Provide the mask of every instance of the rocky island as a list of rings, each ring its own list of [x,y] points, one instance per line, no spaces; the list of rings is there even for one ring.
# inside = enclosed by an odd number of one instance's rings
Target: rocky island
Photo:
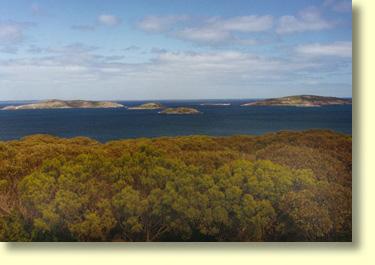
[[[142,104],[138,106],[128,107],[129,110],[150,110],[161,109],[165,108],[162,104],[158,103],[144,103],[146,104]]]
[[[201,112],[196,109],[192,108],[184,107],[179,107],[175,108],[167,108],[159,112],[159,114],[166,114],[183,115],[196,114],[200,114]]]
[[[45,109],[59,109],[82,108],[86,109],[91,108],[120,108],[125,106],[118,103],[107,101],[97,101],[75,100],[45,100],[40,102],[22,105],[14,106],[7,106],[1,109],[4,110],[22,110]]]
[[[243,104],[240,106],[286,106],[307,107],[317,107],[331,105],[345,105],[352,104],[352,99],[339,98],[335,97],[328,97],[312,95],[298,95],[296,96],[290,96],[278,98],[275,98],[260,100],[253,102]]]

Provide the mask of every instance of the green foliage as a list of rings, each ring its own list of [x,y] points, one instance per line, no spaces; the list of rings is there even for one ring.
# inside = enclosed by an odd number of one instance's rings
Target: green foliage
[[[316,240],[325,237],[332,228],[333,225],[329,215],[328,209],[322,207],[315,201],[312,193],[306,189],[298,192],[291,192],[285,195],[280,206],[281,210],[289,217],[288,230],[292,230],[297,237],[306,240]]]
[[[74,238],[76,238],[80,241],[105,241],[109,240],[110,232],[114,227],[116,225],[116,221],[111,210],[111,203],[107,200],[103,200],[98,202],[95,206],[96,210],[86,210],[80,220],[69,224],[69,229],[72,234]]]
[[[26,224],[24,219],[19,213],[13,212],[7,216],[0,217],[0,240],[3,241],[13,242],[20,241],[30,241],[31,237],[26,228],[27,224]]]
[[[257,137],[248,136],[216,137],[198,136],[114,141],[102,144],[88,138],[63,139],[45,135],[28,136],[18,141],[0,142],[0,239],[4,241],[318,241],[351,241],[351,137],[331,132],[314,130],[303,132],[284,132],[268,134]]]

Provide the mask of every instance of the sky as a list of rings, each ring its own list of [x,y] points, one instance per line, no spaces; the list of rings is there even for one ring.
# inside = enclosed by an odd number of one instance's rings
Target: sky
[[[102,100],[189,99],[221,99],[277,97],[291,95],[310,94],[326,96],[352,97],[352,5],[348,0],[111,0],[41,0],[37,1],[19,0],[0,0],[0,100],[77,99]]]

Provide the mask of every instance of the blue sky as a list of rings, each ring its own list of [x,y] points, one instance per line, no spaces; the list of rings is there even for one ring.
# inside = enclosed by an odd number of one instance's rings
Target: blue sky
[[[69,0],[61,1],[49,0],[31,1],[23,0],[11,1],[0,0],[0,100],[46,99],[51,98],[74,99],[108,99],[112,100],[230,98],[259,98],[303,94],[313,94],[346,97],[352,97],[352,33],[351,0],[292,0],[288,1],[270,0],[140,0]]]

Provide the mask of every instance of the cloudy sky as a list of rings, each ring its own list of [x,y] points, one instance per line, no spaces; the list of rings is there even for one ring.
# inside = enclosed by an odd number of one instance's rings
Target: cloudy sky
[[[135,0],[66,0],[62,1],[48,0],[33,1],[23,0],[0,0],[0,100],[46,99],[50,98],[73,99],[171,99],[226,98],[259,98],[301,94],[312,94],[348,97],[352,96],[352,30],[351,1],[343,0]]]

